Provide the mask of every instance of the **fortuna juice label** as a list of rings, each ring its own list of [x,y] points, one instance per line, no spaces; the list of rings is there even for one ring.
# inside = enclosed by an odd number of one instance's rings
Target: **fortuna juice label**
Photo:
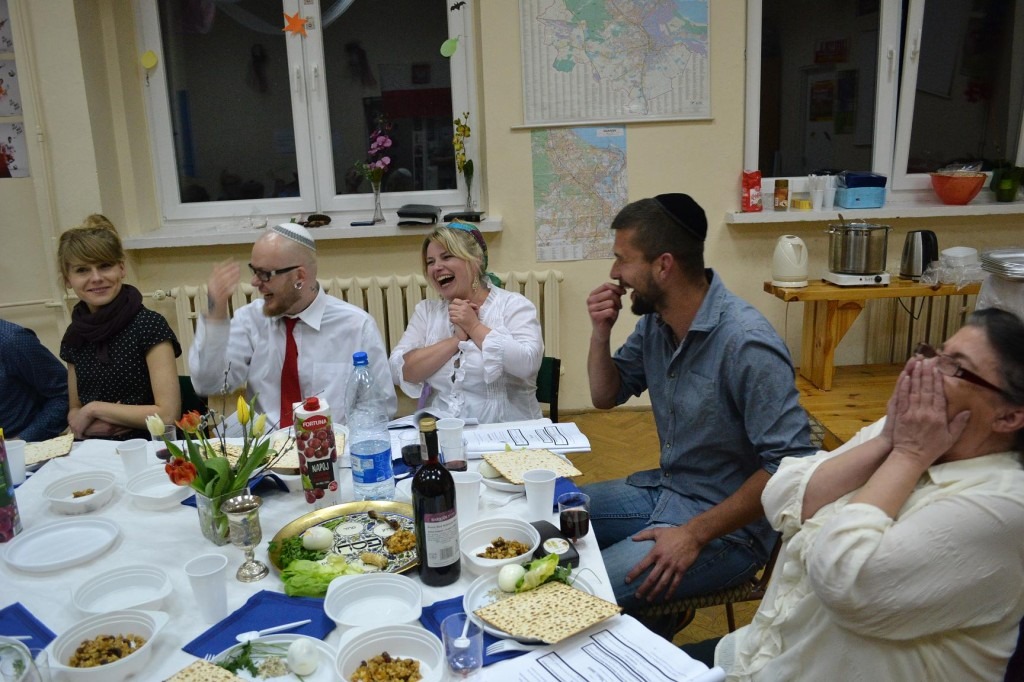
[[[329,408],[326,402],[315,397],[306,399],[300,408],[294,411],[294,422],[300,472],[306,501],[318,508],[340,504],[341,498],[336,472],[338,455],[336,450],[335,439]]]

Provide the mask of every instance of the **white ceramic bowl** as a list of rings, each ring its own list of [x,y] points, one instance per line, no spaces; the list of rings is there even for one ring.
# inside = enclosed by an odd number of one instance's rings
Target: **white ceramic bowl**
[[[331,582],[324,600],[324,612],[340,627],[370,627],[411,623],[419,619],[422,609],[422,591],[418,581],[404,575],[388,573],[371,573],[367,574],[339,577]]]
[[[446,666],[442,642],[430,632],[417,625],[390,625],[363,630],[351,638],[339,651],[336,661],[336,671],[342,680],[349,681],[362,662],[370,659],[386,651],[393,657],[417,659],[419,663],[423,682],[439,682],[444,678]]]
[[[115,474],[103,470],[69,475],[61,478],[47,486],[44,491],[44,496],[50,503],[52,509],[56,512],[64,514],[79,514],[93,511],[102,507],[110,500],[115,488]],[[74,492],[83,490],[93,488],[94,493],[76,498],[72,496]]]
[[[474,522],[460,532],[460,546],[464,563],[476,574],[498,573],[503,566],[511,564],[525,564],[532,560],[533,554],[540,542],[540,534],[532,525],[517,518],[493,518]],[[522,542],[529,546],[529,550],[519,556],[503,559],[486,559],[478,556],[499,537]]]
[[[153,467],[145,470],[135,475],[128,481],[126,490],[135,505],[142,509],[155,510],[170,508],[177,505],[195,492],[190,486],[178,486],[171,482],[163,467]]]
[[[172,590],[171,583],[165,571],[154,565],[135,565],[116,568],[95,576],[79,586],[73,594],[73,603],[81,611],[88,614],[96,614],[125,609],[149,609],[158,610]]]
[[[153,652],[153,642],[170,617],[164,612],[139,610],[123,610],[87,617],[58,636],[50,645],[50,666],[70,682],[121,682],[131,675],[135,675],[144,670]],[[119,635],[134,634],[146,640],[144,644],[134,652],[116,661],[92,668],[75,668],[68,664],[81,642],[93,639],[101,635]]]

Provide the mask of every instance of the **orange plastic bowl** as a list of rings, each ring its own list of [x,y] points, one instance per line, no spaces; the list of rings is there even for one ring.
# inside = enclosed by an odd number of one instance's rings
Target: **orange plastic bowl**
[[[931,173],[931,182],[934,190],[942,202],[949,205],[966,205],[976,197],[982,188],[987,177],[985,173],[965,171]]]

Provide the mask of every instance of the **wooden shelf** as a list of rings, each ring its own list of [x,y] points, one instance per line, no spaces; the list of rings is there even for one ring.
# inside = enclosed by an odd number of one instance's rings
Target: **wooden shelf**
[[[924,284],[915,281],[893,277],[889,286],[840,286],[824,281],[811,282],[807,287],[795,288],[773,286],[770,281],[764,282],[764,290],[786,302],[799,301],[848,301],[908,297],[943,296],[960,294],[969,295],[977,294],[980,289],[980,283],[976,282],[969,283],[960,288],[952,284]]]

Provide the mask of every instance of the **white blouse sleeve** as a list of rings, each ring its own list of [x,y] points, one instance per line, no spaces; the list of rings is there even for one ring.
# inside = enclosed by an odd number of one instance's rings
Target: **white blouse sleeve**
[[[404,355],[413,350],[426,347],[429,325],[430,301],[422,301],[416,305],[407,327],[398,344],[393,349],[389,359],[393,383],[399,385],[402,391],[411,398],[418,399],[422,393],[426,382],[414,383],[406,381],[404,377]]]
[[[542,331],[534,304],[522,295],[512,292],[507,292],[504,305],[496,307],[485,322],[491,330],[485,338],[481,348],[486,382],[491,384],[504,374],[527,380],[534,380],[542,362],[544,350]]]

